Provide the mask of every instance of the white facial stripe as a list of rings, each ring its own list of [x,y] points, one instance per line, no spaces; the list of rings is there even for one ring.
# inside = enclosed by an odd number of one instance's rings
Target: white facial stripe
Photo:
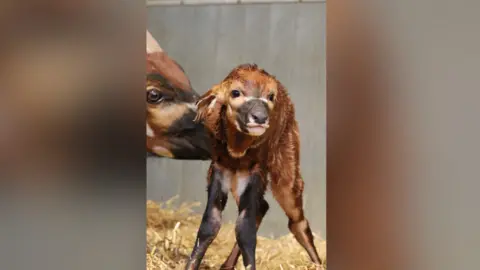
[[[259,100],[266,103],[267,105],[269,101],[270,100],[266,100],[268,99],[262,97],[260,98],[253,97],[247,96],[249,97],[245,97],[244,100],[247,102],[253,100]]]
[[[241,175],[237,174],[237,187],[236,192],[238,197],[240,198],[245,191],[246,188],[249,182],[249,177],[244,175]]]
[[[146,123],[146,135],[149,137],[153,137],[155,136],[154,132],[148,123]]]
[[[157,88],[153,86],[147,86],[146,90],[148,91],[153,90],[157,90]]]
[[[264,98],[259,98],[260,100],[264,102],[268,105],[269,100],[268,100]]]

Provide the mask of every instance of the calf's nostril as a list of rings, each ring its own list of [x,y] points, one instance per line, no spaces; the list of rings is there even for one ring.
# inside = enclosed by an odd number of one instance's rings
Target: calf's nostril
[[[259,112],[257,113],[253,113],[251,114],[252,118],[255,122],[255,123],[260,124],[264,124],[268,119],[268,115],[264,113]]]

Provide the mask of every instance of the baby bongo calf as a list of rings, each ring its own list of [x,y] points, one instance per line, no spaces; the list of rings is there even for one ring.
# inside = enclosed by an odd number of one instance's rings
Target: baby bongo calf
[[[274,196],[288,217],[288,226],[298,242],[304,247],[311,259],[320,269],[321,262],[314,245],[313,236],[307,220],[304,215],[302,196],[304,185],[299,168],[299,135],[294,113],[294,107],[284,87],[276,78],[253,64],[244,64],[235,68],[220,84],[216,85],[201,97],[197,104],[197,114],[196,121],[202,121],[212,137],[212,160],[208,173],[208,201],[197,236],[196,242],[188,262],[186,269],[198,269],[201,261],[208,247],[217,235],[221,225],[221,218],[230,190],[238,206],[239,214],[236,224],[236,243],[221,269],[233,269],[240,255],[242,255],[244,265],[255,269],[256,232],[269,207],[264,198],[264,194],[268,183],[267,176],[271,179],[270,186]]]

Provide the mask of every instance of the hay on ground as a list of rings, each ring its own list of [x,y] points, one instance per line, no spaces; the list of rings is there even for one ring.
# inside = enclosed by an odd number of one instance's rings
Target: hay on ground
[[[200,203],[184,203],[177,207],[171,206],[175,198],[163,203],[156,203],[152,201],[147,201],[147,245],[146,250],[147,270],[182,270],[195,242],[196,235],[202,216],[193,213],[192,208],[200,206]],[[315,269],[307,254],[294,238],[292,234],[275,239],[258,237],[256,254],[257,258],[257,268],[262,270]],[[200,269],[218,269],[228,256],[235,242],[234,223],[225,223],[222,227],[218,235],[207,251]],[[326,243],[316,236],[315,243],[322,259],[326,262]],[[240,258],[236,270],[244,269]]]

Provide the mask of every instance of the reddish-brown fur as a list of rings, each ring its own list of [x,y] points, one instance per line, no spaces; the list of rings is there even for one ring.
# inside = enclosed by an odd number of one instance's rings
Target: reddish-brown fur
[[[289,218],[289,227],[296,238],[305,248],[314,262],[320,265],[321,261],[313,244],[313,238],[307,221],[304,215],[302,197],[304,185],[299,166],[299,153],[300,147],[298,127],[293,104],[284,86],[273,76],[256,66],[257,65],[238,65],[220,84],[216,85],[201,97],[198,103],[198,111],[196,120],[204,123],[212,137],[212,164],[209,171],[209,182],[214,167],[235,176],[231,177],[231,190],[237,203],[240,203],[236,190],[238,179],[245,175],[250,175],[255,172],[259,172],[263,181],[262,194],[270,184],[272,193]],[[273,92],[275,97],[269,115],[269,126],[263,135],[256,137],[239,131],[235,124],[235,118],[226,113],[232,102],[228,95],[232,89],[240,87],[246,96],[250,95],[253,89],[261,89],[260,97],[264,97]],[[233,269],[241,252],[236,244],[229,257],[224,264],[222,269]],[[257,216],[257,229],[261,222],[263,216]],[[267,176],[270,176],[271,181],[269,184]],[[233,110],[232,115],[236,114]]]

